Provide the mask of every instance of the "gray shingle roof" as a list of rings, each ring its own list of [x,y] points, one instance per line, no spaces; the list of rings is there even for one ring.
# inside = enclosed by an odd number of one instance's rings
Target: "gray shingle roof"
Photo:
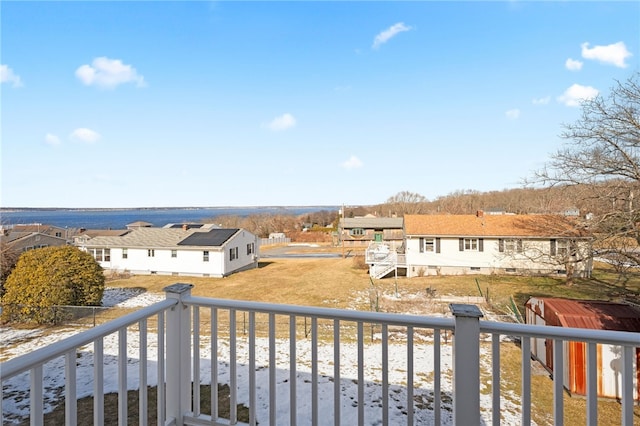
[[[211,247],[220,246],[238,231],[238,229],[200,229],[194,228],[186,230],[179,228],[138,228],[123,236],[101,236],[95,237],[88,241],[87,246],[92,247],[110,247],[133,248],[154,248],[175,249],[193,247]]]

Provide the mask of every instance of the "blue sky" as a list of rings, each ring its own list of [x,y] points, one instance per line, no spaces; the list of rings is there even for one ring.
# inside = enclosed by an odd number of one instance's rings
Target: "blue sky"
[[[489,191],[515,187],[561,146],[562,123],[572,123],[580,116],[579,100],[600,94],[605,96],[617,80],[625,80],[640,69],[640,2],[498,2],[327,2],[208,2],[124,1],[102,2],[1,2],[1,67],[2,207],[150,207],[173,206],[352,205],[379,204],[400,191],[416,192],[430,199],[459,190]]]

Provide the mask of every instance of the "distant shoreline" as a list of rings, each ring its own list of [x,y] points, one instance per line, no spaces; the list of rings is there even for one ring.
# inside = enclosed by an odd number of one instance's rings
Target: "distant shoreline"
[[[105,208],[99,207],[93,208],[71,207],[0,207],[0,212],[52,211],[121,211],[144,210],[217,210],[240,209],[258,209],[262,210],[271,209],[280,209],[285,210],[305,208],[306,209],[316,208],[321,209],[335,209],[340,206],[328,205],[297,205],[275,206],[232,206],[186,207],[127,207]]]

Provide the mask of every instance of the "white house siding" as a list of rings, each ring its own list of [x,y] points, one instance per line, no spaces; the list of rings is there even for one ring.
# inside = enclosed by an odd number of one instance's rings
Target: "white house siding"
[[[250,232],[240,229],[225,240],[204,238],[186,239],[200,231],[185,232],[175,229],[143,229],[134,231],[126,237],[95,238],[90,240],[83,248],[95,255],[96,250],[110,249],[110,261],[96,255],[103,269],[117,271],[126,271],[136,274],[149,274],[199,276],[222,277],[241,270],[255,268],[258,264],[258,249],[257,238]],[[148,241],[164,239],[170,243],[165,246],[142,243],[144,237]],[[237,248],[237,258],[230,260],[230,248]],[[249,243],[253,248],[253,253],[246,253]],[[189,242],[197,242],[212,245],[196,245]],[[204,251],[208,252],[208,261],[205,261]],[[232,230],[214,230],[210,232],[234,231]],[[127,257],[123,258],[123,250],[127,250]],[[149,255],[149,250],[153,250],[153,256]],[[177,257],[171,257],[174,250]],[[134,243],[127,245],[127,241]]]
[[[565,267],[562,263],[550,257],[550,239],[528,240],[523,240],[523,253],[508,254],[499,250],[499,238],[475,237],[463,237],[468,238],[482,239],[483,250],[469,250],[459,251],[459,237],[447,237],[425,236],[425,238],[440,239],[440,253],[433,252],[420,252],[420,236],[408,236],[406,240],[406,248],[407,276],[412,277],[424,275],[433,275],[442,274],[446,275],[459,274],[523,273],[546,274],[563,271]],[[581,264],[576,264],[576,273],[580,274],[589,269],[588,262]],[[589,250],[585,243],[581,243],[581,250]]]
[[[137,274],[181,275],[190,276],[205,276],[220,277],[224,275],[224,254],[217,248],[210,248],[184,249],[176,249],[176,257],[171,257],[172,249],[154,248],[154,256],[150,257],[147,249],[135,248],[127,248],[127,259],[123,258],[123,248],[111,248],[111,262],[99,262],[103,268],[116,271],[126,271]],[[203,253],[205,249],[209,250],[209,261],[205,263]]]
[[[227,275],[236,271],[257,267],[258,259],[257,253],[258,247],[258,242],[256,236],[246,230],[240,230],[240,232],[234,236],[234,238],[226,243],[224,247],[224,265]],[[231,260],[229,251],[233,248],[237,248],[238,258]],[[254,253],[247,254],[247,244],[253,244]]]

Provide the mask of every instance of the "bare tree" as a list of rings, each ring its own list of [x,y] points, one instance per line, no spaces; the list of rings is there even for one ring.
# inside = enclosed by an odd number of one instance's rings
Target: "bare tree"
[[[417,193],[413,193],[408,191],[402,191],[387,199],[385,207],[399,216],[403,216],[406,214],[419,214],[424,213],[426,205],[427,199],[423,196]]]
[[[635,263],[640,263],[640,252],[628,249],[628,239],[632,240],[636,249],[640,244],[640,213],[637,199],[640,194],[640,74],[636,72],[627,81],[617,81],[607,97],[599,96],[583,102],[581,117],[574,123],[565,125],[561,136],[567,143],[553,155],[548,165],[535,175],[535,180],[548,185],[573,187],[581,201],[592,209],[593,218],[588,225],[596,238],[594,242],[595,247],[626,258]]]

